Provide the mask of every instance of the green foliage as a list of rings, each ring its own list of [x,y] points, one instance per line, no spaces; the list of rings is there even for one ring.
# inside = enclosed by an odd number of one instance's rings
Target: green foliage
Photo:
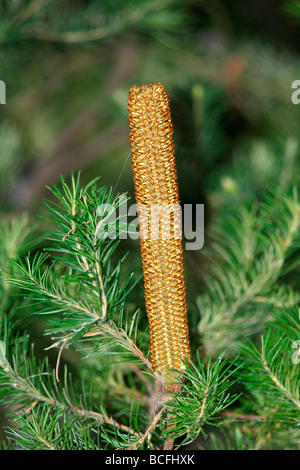
[[[48,405],[39,406],[31,411],[30,415],[25,412],[23,415],[14,415],[19,425],[17,429],[11,428],[9,431],[10,438],[18,448],[25,450],[98,450],[97,442],[91,436],[93,433],[89,427],[81,424],[71,416],[65,415],[67,414],[60,410],[53,411]]]
[[[285,10],[293,17],[299,19],[300,17],[300,4],[298,0],[289,0],[285,6]]]
[[[121,34],[128,30],[137,28],[151,34],[152,29],[155,35],[160,27],[162,36],[173,33],[183,24],[179,0],[150,1],[146,0],[138,2],[134,0],[125,2],[119,1],[112,4],[107,0],[99,2],[95,1],[88,1],[84,8],[70,2],[51,1],[47,0],[39,2],[21,0],[17,2],[2,2],[0,10],[1,17],[3,18],[0,38],[1,42],[9,42],[13,36],[13,40],[37,38],[41,40],[59,42],[68,44],[86,42],[107,39]],[[8,18],[11,23],[9,28],[7,22]]]
[[[289,0],[268,10],[268,27],[263,28],[260,7],[245,16],[237,2],[153,1],[117,1],[3,0],[0,4],[1,79],[7,84],[7,104],[0,109],[0,405],[6,428],[0,428],[0,450],[159,449],[175,438],[174,448],[255,450],[299,449],[299,244],[300,186],[299,107],[291,103],[291,83],[299,77],[298,31],[299,1]],[[161,80],[170,95],[181,203],[205,203],[205,250],[185,253],[189,319],[193,353],[181,391],[170,401],[158,394],[159,377],[151,368],[138,246],[98,236],[101,228],[109,228],[98,209],[103,203],[119,209],[124,192],[132,197],[132,177],[128,163],[127,95],[131,85]],[[46,185],[50,191],[44,207],[39,206]],[[66,176],[81,168],[82,177]],[[128,230],[118,218],[117,231]],[[118,187],[120,195],[104,187]],[[103,187],[93,175],[102,175]],[[41,214],[40,224],[36,225],[36,213]],[[261,33],[253,35],[252,27]]]
[[[299,257],[300,201],[296,188],[284,194],[280,189],[267,195],[258,204],[257,200],[248,207],[241,202],[232,210],[227,210],[216,220],[211,237],[210,258],[213,262],[210,266],[210,271],[205,280],[206,288],[203,294],[196,299],[201,316],[199,324],[199,332],[204,335],[204,344],[208,351],[212,351],[221,346],[229,349],[235,347],[235,341],[242,334],[250,336],[263,330],[267,322],[275,312],[298,303],[299,297],[297,286],[287,281],[288,274],[298,267]]]
[[[104,219],[110,215],[99,214],[99,209],[106,205],[115,209],[119,207],[118,196],[114,201],[104,189],[95,189],[95,180],[84,188],[80,188],[80,179],[72,180],[72,189],[69,189],[63,180],[61,193],[55,186],[53,193],[57,198],[60,206],[52,201],[46,204],[56,226],[56,231],[48,231],[46,238],[52,242],[53,260],[49,260],[49,255],[37,253],[31,261],[27,257],[24,262],[12,261],[11,266],[15,275],[11,282],[22,288],[32,292],[31,299],[40,304],[39,314],[63,314],[52,319],[51,334],[63,331],[67,335],[69,330],[73,332],[69,337],[68,343],[73,341],[74,331],[77,338],[97,325],[99,319],[111,318],[116,311],[122,311],[126,293],[128,294],[133,287],[130,276],[122,286],[119,280],[122,259],[112,268],[110,259],[118,244],[117,233],[112,239],[109,230],[110,224]],[[118,224],[117,229],[121,230]]]
[[[264,448],[269,445],[277,447],[283,425],[289,434],[291,449],[296,441],[299,418],[299,369],[297,365],[300,328],[298,311],[293,306],[297,301],[297,292],[288,277],[298,264],[300,205],[296,189],[286,193],[277,190],[267,195],[261,203],[248,208],[236,202],[235,213],[224,212],[207,253],[212,269],[205,293],[197,299],[202,314],[198,329],[203,345],[201,353],[187,365],[181,390],[164,404],[159,404],[155,383],[160,378],[152,371],[148,356],[148,339],[138,312],[129,312],[125,301],[135,292],[137,285],[131,273],[123,276],[124,264],[116,255],[119,239],[107,236],[112,228],[107,217],[123,200],[98,185],[97,179],[84,186],[78,177],[72,177],[70,186],[62,179],[60,189],[56,185],[50,190],[55,198],[46,201],[51,229],[44,232],[43,251],[25,255],[30,229],[24,231],[26,219],[1,226],[2,256],[7,259],[2,279],[20,300],[22,311],[47,320],[43,328],[44,349],[56,352],[54,358],[37,359],[28,332],[14,334],[15,307],[2,315],[0,353],[0,403],[13,410],[8,416],[15,424],[6,428],[6,439],[13,448],[32,449],[160,449],[164,440],[176,440],[175,448],[194,443],[201,434],[208,442],[208,446],[235,446],[239,448]],[[230,427],[226,442],[221,443],[214,432],[215,426],[227,429],[232,417],[236,427]],[[118,234],[128,229],[118,217]],[[237,426],[240,416],[247,420],[243,431]],[[52,342],[49,346],[47,339],[50,334]],[[108,210],[99,211],[102,204]],[[20,242],[19,250],[12,248]]]
[[[185,436],[181,443],[181,445],[195,441],[199,433],[203,433],[205,437],[204,425],[214,425],[216,419],[220,418],[220,412],[224,410],[232,404],[238,397],[227,392],[233,385],[235,381],[230,379],[233,374],[237,375],[237,368],[234,368],[234,361],[228,365],[223,359],[223,354],[219,354],[213,363],[210,355],[205,368],[198,354],[197,366],[194,364],[188,365],[184,375],[185,379],[181,393],[175,396],[169,405],[169,413],[172,417],[168,420],[169,426],[166,430],[175,438]]]
[[[247,358],[246,366],[245,370],[241,372],[246,387],[254,398],[254,408],[261,417],[267,416],[275,422],[284,424],[286,428],[298,426],[300,416],[300,400],[299,391],[300,381],[299,360],[297,360],[299,344],[296,339],[293,343],[292,337],[288,334],[283,334],[284,330],[276,331],[270,329],[261,339],[261,343],[259,347],[253,344],[245,342],[242,347],[243,356]],[[293,317],[297,322],[297,338],[299,338],[300,329],[299,318],[299,314],[292,310],[286,314],[287,320],[292,320]]]
[[[122,260],[114,260],[119,239],[109,237],[111,225],[101,232],[111,213],[120,203],[120,196],[115,197],[97,184],[97,179],[82,187],[79,176],[72,177],[70,188],[62,178],[61,188],[55,187],[51,190],[57,201],[47,201],[52,229],[45,232],[47,254],[38,252],[21,258],[14,251],[6,272],[6,281],[29,300],[21,307],[30,314],[49,318],[43,334],[56,341],[45,349],[57,349],[56,364],[52,366],[47,358],[39,362],[30,346],[28,334],[13,336],[7,321],[3,316],[3,339],[0,344],[0,403],[8,407],[13,406],[14,428],[8,427],[7,437],[13,446],[25,449],[120,448],[156,448],[166,436],[163,422],[159,417],[169,409],[178,417],[176,437],[184,437],[183,443],[195,439],[205,424],[209,424],[219,412],[235,401],[228,391],[233,384],[225,378],[231,375],[221,358],[214,364],[209,360],[206,367],[199,362],[196,367],[191,364],[186,373],[187,381],[178,397],[158,411],[153,423],[147,426],[145,408],[152,400],[156,400],[153,381],[155,377],[148,359],[148,341],[141,329],[137,315],[125,310],[125,300],[135,287],[131,274],[121,279]],[[63,378],[60,365],[65,352],[74,353],[73,360],[78,361],[76,373],[68,374],[65,363]],[[118,234],[126,229],[118,218]],[[121,421],[110,417],[113,409]],[[4,228],[1,232],[4,240],[8,233]],[[95,391],[95,382],[100,388],[100,394]],[[117,397],[121,391],[124,402]],[[99,210],[102,204],[108,211]],[[115,369],[118,373],[114,379]],[[145,365],[148,369],[145,376]]]

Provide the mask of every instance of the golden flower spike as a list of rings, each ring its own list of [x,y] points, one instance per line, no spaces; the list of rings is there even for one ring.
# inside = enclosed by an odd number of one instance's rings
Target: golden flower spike
[[[149,85],[133,86],[129,93],[128,109],[133,173],[140,228],[140,239],[145,291],[145,304],[149,323],[150,345],[150,359],[154,370],[161,372],[166,393],[173,393],[181,387],[176,384],[176,372],[184,369],[183,361],[187,360],[190,355],[190,347],[188,331],[186,299],[183,266],[183,253],[181,235],[181,221],[178,217],[180,206],[174,155],[173,132],[168,96],[163,86],[159,82]],[[160,225],[154,225],[153,208],[157,208],[161,206],[158,212]],[[169,230],[162,222],[167,207],[169,211]]]

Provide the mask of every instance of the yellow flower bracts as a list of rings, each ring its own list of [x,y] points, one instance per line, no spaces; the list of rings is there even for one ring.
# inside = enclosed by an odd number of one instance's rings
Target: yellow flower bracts
[[[149,85],[133,86],[129,93],[128,109],[132,163],[140,230],[141,253],[144,277],[146,311],[149,323],[150,345],[150,359],[154,370],[162,372],[165,384],[165,390],[171,393],[178,388],[173,384],[175,377],[171,370],[179,371],[184,369],[183,361],[186,361],[190,354],[185,287],[183,267],[183,253],[181,235],[181,224],[179,198],[175,163],[172,125],[168,95],[161,84],[156,83]],[[169,227],[163,225],[163,218],[167,208],[169,208]],[[153,207],[159,215],[160,225],[154,225]]]

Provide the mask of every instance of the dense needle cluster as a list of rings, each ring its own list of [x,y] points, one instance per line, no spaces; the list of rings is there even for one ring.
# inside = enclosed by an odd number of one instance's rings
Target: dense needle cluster
[[[175,390],[171,383],[174,379],[171,370],[184,370],[184,362],[190,355],[185,288],[183,266],[183,254],[181,237],[180,216],[178,218],[179,198],[174,153],[173,132],[168,95],[161,84],[155,83],[151,85],[135,86],[130,89],[128,107],[132,161],[136,199],[138,206],[140,229],[140,238],[145,290],[145,303],[149,322],[150,344],[150,357],[154,369],[163,373],[169,391]],[[165,209],[169,208],[169,229],[167,237],[162,223]],[[160,224],[155,226],[152,214],[153,207],[159,215]],[[160,204],[161,210],[157,209]]]

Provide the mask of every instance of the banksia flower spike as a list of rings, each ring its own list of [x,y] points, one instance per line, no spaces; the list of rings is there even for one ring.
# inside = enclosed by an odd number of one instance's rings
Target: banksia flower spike
[[[140,229],[140,239],[145,291],[145,303],[149,325],[150,343],[150,359],[154,370],[162,374],[165,392],[172,393],[177,389],[175,376],[176,372],[184,370],[184,363],[190,355],[185,287],[183,268],[183,253],[181,235],[181,227],[180,206],[174,155],[173,132],[168,96],[163,86],[157,83],[140,87],[133,86],[129,93],[128,110],[133,174]],[[165,226],[163,220],[167,214],[169,221],[169,228]],[[154,224],[154,215],[158,218],[159,224]]]

